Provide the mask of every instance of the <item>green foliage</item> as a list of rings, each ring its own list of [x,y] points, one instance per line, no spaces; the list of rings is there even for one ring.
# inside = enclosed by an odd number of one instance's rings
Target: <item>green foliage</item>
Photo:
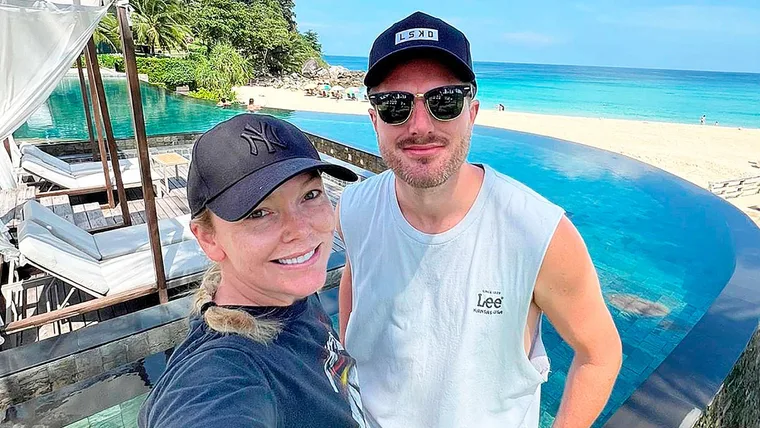
[[[223,98],[230,100],[235,100],[235,93],[231,89],[227,92],[210,90],[203,88],[199,88],[195,91],[188,92],[188,95],[195,98],[213,101],[217,102]]]
[[[318,42],[316,33],[312,32],[302,35],[296,31],[293,10],[294,4],[292,0],[191,0],[190,7],[193,11],[190,24],[193,33],[207,46],[209,53],[217,43],[227,43],[250,61],[256,74],[275,74],[298,71],[306,59],[320,56],[321,47]]]
[[[318,35],[314,30],[309,30],[302,34],[303,38],[316,53],[321,54],[322,52],[322,47],[318,40]]]
[[[123,58],[119,55],[111,54],[98,54],[98,62],[100,67],[113,69],[117,71],[124,72],[124,62]]]
[[[132,29],[137,43],[151,46],[151,54],[155,54],[156,46],[166,50],[175,48],[184,49],[187,43],[187,38],[191,34],[190,29],[185,23],[187,19],[181,0],[130,0],[130,4],[134,10],[132,14]]]
[[[245,84],[250,72],[248,63],[230,44],[218,44],[212,50],[208,58],[201,57],[196,68],[196,78],[199,87],[220,95],[217,99],[224,97],[228,98],[232,91],[233,86]]]
[[[93,34],[95,45],[103,43],[115,50],[121,50],[121,42],[118,27],[118,22],[116,16],[108,12],[98,24],[98,26]]]
[[[136,60],[138,73],[147,74],[150,83],[156,84],[167,88],[173,90],[178,86],[189,85],[193,90],[196,80],[196,72],[197,64],[191,60],[172,58],[138,57]]]

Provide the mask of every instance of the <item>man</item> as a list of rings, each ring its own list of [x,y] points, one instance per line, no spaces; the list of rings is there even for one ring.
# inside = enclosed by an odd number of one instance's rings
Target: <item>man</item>
[[[601,295],[598,279],[581,237],[561,209],[519,183],[486,166],[465,163],[479,102],[473,99],[477,88],[467,39],[461,32],[437,18],[417,12],[388,28],[374,42],[365,79],[371,105],[369,114],[377,134],[380,151],[390,170],[345,190],[340,203],[338,229],[345,241],[348,258],[340,288],[340,324],[346,348],[357,361],[363,401],[371,423],[385,428],[444,426],[501,427],[538,427],[540,386],[546,379],[550,367],[539,335],[542,311],[575,352],[555,427],[586,427],[592,424],[607,401],[621,363],[621,341]]]

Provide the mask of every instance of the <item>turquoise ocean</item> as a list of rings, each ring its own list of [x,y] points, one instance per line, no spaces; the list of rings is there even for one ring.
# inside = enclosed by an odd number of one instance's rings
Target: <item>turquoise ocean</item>
[[[495,109],[500,102],[510,111],[588,117],[597,117],[698,124],[701,116],[706,114],[706,124],[713,125],[753,128],[760,128],[760,74],[648,69],[481,62],[474,63],[478,86],[478,96],[484,109]],[[331,65],[343,66],[349,69],[367,71],[367,57],[329,56],[324,59]]]

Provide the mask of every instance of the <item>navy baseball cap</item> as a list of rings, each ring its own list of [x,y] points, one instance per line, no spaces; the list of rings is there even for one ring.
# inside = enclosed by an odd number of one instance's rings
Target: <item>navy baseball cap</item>
[[[283,120],[267,115],[245,113],[220,123],[202,135],[194,145],[188,174],[187,193],[192,217],[197,217],[205,207],[224,220],[232,222],[243,219],[270,194],[284,182],[304,172],[311,171],[321,171],[344,181],[357,181],[357,175],[347,168],[322,161],[317,151],[303,132],[295,126]]]
[[[473,68],[469,42],[463,33],[443,20],[418,11],[394,24],[377,37],[372,46],[369,56],[368,70],[364,79],[364,85],[370,88],[379,85],[395,65],[404,60],[423,54],[432,55],[440,59],[460,78],[465,82],[476,84]]]

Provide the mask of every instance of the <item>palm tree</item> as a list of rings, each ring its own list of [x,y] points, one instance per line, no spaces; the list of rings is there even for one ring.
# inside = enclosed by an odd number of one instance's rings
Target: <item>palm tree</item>
[[[138,42],[150,46],[151,54],[155,54],[155,48],[160,47],[164,49],[179,48],[185,48],[190,31],[190,27],[180,22],[186,21],[180,0],[131,0],[130,3],[133,8],[132,19],[132,29]]]
[[[121,44],[119,31],[118,30],[118,22],[116,18],[113,14],[109,13],[104,16],[104,17],[99,23],[93,35],[94,39],[96,45],[102,43],[106,44],[115,50],[119,50]]]

